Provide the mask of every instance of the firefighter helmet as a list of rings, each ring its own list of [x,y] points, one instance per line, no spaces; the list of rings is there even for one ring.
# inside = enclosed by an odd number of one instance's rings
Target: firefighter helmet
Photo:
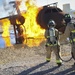
[[[71,15],[67,14],[65,14],[64,17],[65,22],[68,23],[71,21]]]
[[[48,27],[52,26],[55,27],[55,25],[56,25],[54,20],[49,20]]]

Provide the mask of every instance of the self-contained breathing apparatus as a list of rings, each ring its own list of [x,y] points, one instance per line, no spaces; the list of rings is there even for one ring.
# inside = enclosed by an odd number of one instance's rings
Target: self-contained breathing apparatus
[[[55,31],[55,25],[56,25],[54,21],[52,20],[50,20],[48,24],[48,33],[49,31],[48,35],[49,33],[48,41],[51,45],[55,45],[56,44],[56,40]]]

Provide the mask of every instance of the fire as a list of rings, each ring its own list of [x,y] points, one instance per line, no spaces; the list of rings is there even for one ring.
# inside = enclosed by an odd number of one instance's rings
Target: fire
[[[20,10],[22,17],[23,15],[25,19],[25,23],[22,25],[21,26],[22,30],[23,28],[23,32],[22,36],[23,36],[25,40],[24,40],[23,44],[25,44],[30,47],[34,46],[38,46],[44,39],[45,41],[44,35],[44,31],[46,31],[39,26],[41,25],[38,25],[36,21],[36,17],[38,13],[39,12],[37,7],[34,3],[35,0],[27,0],[25,3],[27,10],[26,8],[26,12],[21,12]],[[12,46],[10,39],[9,26],[10,28],[10,21],[8,19],[4,19],[2,20],[3,26],[2,24],[3,32],[2,37],[4,38],[6,46]],[[17,1],[17,7],[18,5],[17,9],[18,7],[21,8],[21,4],[20,6],[21,2],[20,4],[21,0],[20,0],[19,3]]]
[[[2,25],[2,27],[3,31],[2,36],[5,42],[5,46],[7,47],[12,46],[10,39],[9,26],[10,28],[10,21],[7,19],[3,19],[2,21],[1,19]]]
[[[25,2],[27,9],[26,13],[22,13],[22,14],[25,18],[25,22],[24,25],[26,30],[26,34],[25,32],[26,36],[24,37],[28,38],[26,43],[25,41],[24,44],[27,44],[29,46],[36,46],[34,45],[38,46],[44,39],[44,31],[46,31],[39,26],[41,25],[38,25],[36,21],[36,17],[38,13],[38,9],[36,5],[34,4],[34,0],[28,0]],[[30,39],[29,40],[29,38],[30,38]]]

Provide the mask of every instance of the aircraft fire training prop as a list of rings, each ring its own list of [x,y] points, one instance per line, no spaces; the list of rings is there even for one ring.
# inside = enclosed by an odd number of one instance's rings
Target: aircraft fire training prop
[[[65,28],[64,22],[63,18],[65,14],[61,9],[56,6],[55,6],[46,5],[46,6],[41,7],[43,8],[39,8],[39,12],[36,19],[37,22],[42,28],[47,29],[47,25],[49,20],[51,19],[55,21],[56,23],[56,27],[59,31],[64,32]]]

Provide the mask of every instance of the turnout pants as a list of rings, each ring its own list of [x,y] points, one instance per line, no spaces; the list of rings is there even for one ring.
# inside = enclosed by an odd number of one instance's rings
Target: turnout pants
[[[72,45],[72,50],[71,51],[73,59],[75,60],[75,43],[73,44]]]
[[[56,57],[56,61],[57,63],[61,61],[58,60],[60,60],[59,56],[60,46],[54,45],[56,46],[47,46],[46,49],[46,60],[51,60],[51,53],[53,50]]]

